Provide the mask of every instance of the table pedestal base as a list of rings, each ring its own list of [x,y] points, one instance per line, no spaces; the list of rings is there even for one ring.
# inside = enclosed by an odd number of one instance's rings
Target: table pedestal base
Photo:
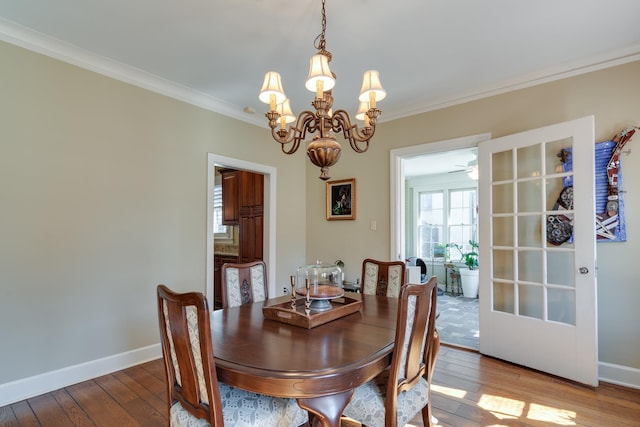
[[[298,398],[297,401],[300,407],[308,411],[315,416],[311,423],[312,427],[322,426],[323,427],[339,427],[342,414],[353,394],[353,390],[349,390],[341,393],[313,398]]]

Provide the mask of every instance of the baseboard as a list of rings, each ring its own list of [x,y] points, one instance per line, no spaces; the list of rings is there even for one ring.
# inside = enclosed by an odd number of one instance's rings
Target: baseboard
[[[632,388],[640,389],[640,369],[603,362],[599,362],[599,380],[605,382]]]
[[[152,360],[162,357],[160,344],[155,344],[150,346],[76,365],[7,383],[0,384],[0,407],[81,382]],[[599,380],[605,382],[632,388],[640,389],[640,369],[632,368],[603,362],[599,362]]]
[[[152,360],[162,357],[160,343],[145,347],[72,366],[7,383],[0,384],[0,407],[81,382]]]

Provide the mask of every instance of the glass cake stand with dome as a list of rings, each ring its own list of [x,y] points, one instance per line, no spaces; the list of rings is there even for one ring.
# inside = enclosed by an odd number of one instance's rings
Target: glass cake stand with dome
[[[296,294],[307,298],[307,293],[310,301],[310,309],[316,311],[323,311],[331,308],[331,300],[337,298],[344,296],[343,284],[342,277],[343,277],[341,268],[335,264],[323,264],[320,260],[315,263],[299,267],[297,271]]]

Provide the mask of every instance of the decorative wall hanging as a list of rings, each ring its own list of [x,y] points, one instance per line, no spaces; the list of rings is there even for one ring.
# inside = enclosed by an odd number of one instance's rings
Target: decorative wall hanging
[[[630,127],[622,131],[611,140],[596,145],[596,234],[598,240],[607,241],[626,241],[626,227],[624,215],[624,206],[621,189],[622,185],[622,172],[619,157],[625,144],[629,141],[638,128]],[[605,160],[608,153],[610,155],[605,167],[599,165],[598,153],[599,147]]]
[[[595,143],[595,203],[596,212],[595,225],[597,241],[614,241],[621,242],[626,241],[626,230],[622,184],[622,169],[620,161],[620,156],[625,145],[639,128],[634,126],[624,129],[611,140]],[[549,223],[547,226],[547,241],[556,246],[572,239],[572,225],[559,219],[554,223],[550,233]],[[572,176],[565,178],[564,188],[559,198],[555,209],[571,209],[573,200],[572,193]],[[571,149],[561,151],[558,155],[562,160],[563,172],[573,171]],[[561,217],[564,215],[554,215],[550,217]],[[569,202],[571,207],[567,207]],[[571,197],[566,196],[570,193]]]
[[[355,178],[332,181],[326,182],[326,220],[352,220],[356,218],[356,205]]]

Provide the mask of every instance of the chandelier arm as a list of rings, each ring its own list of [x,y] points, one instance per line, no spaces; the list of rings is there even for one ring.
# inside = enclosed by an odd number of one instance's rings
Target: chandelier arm
[[[292,154],[296,152],[302,142],[306,137],[307,130],[311,133],[315,132],[317,127],[315,115],[309,111],[303,111],[297,118],[295,126],[291,126],[287,129],[280,129],[276,126],[271,127],[272,133],[272,137],[281,144],[282,151],[286,154]],[[290,148],[286,148],[288,144],[292,144]]]
[[[294,138],[297,130],[291,126],[286,130],[282,129],[278,129],[277,127],[272,128],[272,136],[275,140],[281,144],[281,148],[284,154],[292,154],[296,152],[299,147],[300,143],[300,138]],[[286,148],[288,144],[292,144],[290,148]]]
[[[356,153],[363,153],[367,151],[369,147],[369,143],[375,132],[375,126],[366,127],[361,131],[356,124],[352,124],[349,116],[346,111],[341,109],[334,112],[331,119],[333,132],[338,132],[342,130],[344,138],[348,140],[351,147]]]

